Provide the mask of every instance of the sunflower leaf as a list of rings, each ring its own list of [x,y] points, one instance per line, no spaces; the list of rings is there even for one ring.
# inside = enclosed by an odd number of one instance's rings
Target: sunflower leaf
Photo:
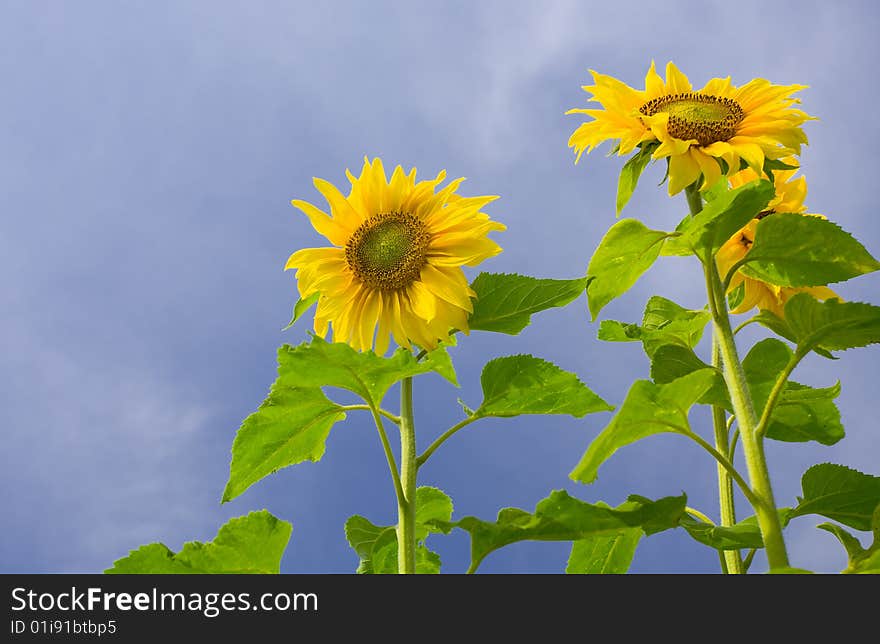
[[[740,522],[733,526],[717,526],[708,524],[685,515],[681,518],[680,526],[685,529],[693,539],[716,550],[737,550],[747,548],[763,548],[763,541],[759,527],[756,521],[746,521]]]
[[[297,320],[301,317],[320,299],[320,292],[316,292],[307,297],[299,299],[295,304],[290,322],[281,331],[285,331],[291,328]]]
[[[858,539],[838,525],[826,523],[816,526],[833,534],[843,545],[848,555],[848,564],[846,569],[841,572],[845,574],[880,574],[880,504],[875,509],[872,520],[873,542],[867,549],[862,546]]]
[[[315,336],[310,343],[303,343],[297,346],[284,345],[278,349],[279,373],[278,384],[301,387],[314,387],[331,386],[348,390],[360,396],[368,403],[379,405],[390,387],[404,378],[434,371],[457,387],[457,383],[450,359],[444,347],[428,352],[420,362],[409,351],[400,347],[388,358],[378,356],[373,351],[359,352],[346,343],[329,343]]]
[[[717,372],[713,369],[701,369],[666,384],[657,384],[644,380],[638,380],[632,385],[624,401],[611,421],[591,443],[579,463],[569,475],[573,480],[590,484],[597,479],[598,468],[620,448],[652,435],[669,432],[682,433],[690,431],[687,414],[690,407],[709,391],[716,381]]]
[[[659,146],[659,142],[654,141],[642,145],[636,153],[627,160],[622,169],[619,176],[616,203],[616,216],[618,217],[630,199],[637,185],[639,179],[651,158],[653,151]]]
[[[610,411],[614,408],[585,386],[575,374],[563,370],[551,363],[529,355],[517,355],[497,358],[485,365],[481,377],[484,400],[473,415],[477,417],[508,417],[526,414],[566,414],[578,417],[591,413]]]
[[[756,228],[754,242],[743,260],[742,272],[747,276],[780,286],[799,287],[817,286],[842,281],[880,269],[880,263],[853,237],[835,224],[821,217],[790,213],[776,213],[762,219]]]
[[[705,310],[688,310],[665,298],[658,296],[652,296],[645,307],[642,326],[610,320],[601,321],[597,337],[602,341],[616,342],[642,341],[645,351],[650,358],[659,347],[670,344],[674,344],[693,349],[699,342],[712,314]]]
[[[598,535],[585,539],[575,541],[572,545],[565,572],[569,574],[623,574],[628,571],[638,545],[643,535],[643,531],[639,528],[629,528],[612,535]]]
[[[361,560],[356,572],[360,574],[396,574],[398,570],[398,544],[395,526],[377,526],[362,516],[354,515],[347,520],[345,526],[346,538]],[[428,535],[439,531],[434,525],[435,521],[446,522],[451,520],[453,505],[451,499],[439,489],[425,486],[416,490],[416,572],[420,574],[436,574],[440,572],[441,562],[439,556],[423,544]]]
[[[807,293],[797,293],[785,303],[784,320],[767,311],[763,311],[756,317],[757,321],[783,337],[796,343],[803,352],[814,350],[828,357],[832,357],[829,351],[844,350],[880,343],[880,307],[864,303],[852,302],[841,302],[833,298],[821,303]]]
[[[701,404],[716,405],[732,411],[732,407],[722,373],[717,369],[703,362],[692,349],[678,344],[666,344],[657,348],[651,357],[651,365],[650,374],[653,381],[658,384],[665,384],[670,383],[688,374],[705,369],[712,369],[715,373],[715,377],[711,387],[696,401]]]
[[[551,308],[565,306],[583,293],[587,284],[587,278],[568,280],[540,279],[514,274],[480,273],[470,286],[477,293],[473,311],[468,322],[470,330],[492,331],[516,336],[528,325],[532,314]]]
[[[841,465],[826,463],[810,467],[802,477],[803,498],[799,498],[799,504],[793,509],[792,518],[809,514],[818,514],[858,530],[871,530],[874,511],[880,503],[880,477],[869,475]]]
[[[768,438],[788,442],[805,442],[814,440],[822,444],[831,445],[842,439],[845,432],[840,420],[840,413],[833,401],[840,393],[839,383],[831,387],[818,389],[788,381],[771,414],[770,421],[766,434]],[[760,416],[763,412],[770,393],[793,354],[788,345],[776,339],[767,338],[754,345],[743,361],[743,367],[756,410]]]
[[[213,540],[205,543],[195,541],[186,543],[179,553],[174,553],[163,544],[157,543],[143,546],[117,561],[105,574],[278,574],[280,570],[280,561],[291,535],[292,527],[290,523],[278,519],[264,509],[244,516],[231,519],[221,527]]]
[[[609,229],[591,258],[588,268],[587,275],[590,280],[587,286],[587,294],[589,309],[594,321],[603,307],[632,287],[641,275],[650,268],[659,255],[664,240],[668,237],[669,233],[649,229],[636,219],[622,219]]]
[[[685,510],[686,496],[664,497],[656,501],[633,495],[618,509],[609,508],[606,504],[591,504],[572,497],[564,490],[554,490],[549,496],[538,503],[533,514],[517,508],[503,508],[493,523],[470,516],[454,522],[435,521],[434,526],[446,533],[457,527],[471,534],[471,571],[475,570],[488,554],[507,545],[524,540],[547,541],[577,541],[602,536],[614,536],[636,527],[648,535],[676,527]]]
[[[717,195],[715,199],[705,204],[701,211],[683,223],[680,236],[667,242],[664,254],[682,254],[686,251],[695,254],[705,262],[716,254],[725,242],[759,213],[768,204],[775,194],[773,184],[765,180],[757,180]]]

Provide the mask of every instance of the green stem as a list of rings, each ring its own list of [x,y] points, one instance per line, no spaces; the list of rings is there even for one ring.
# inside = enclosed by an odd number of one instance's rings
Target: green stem
[[[443,443],[460,430],[481,417],[478,416],[469,416],[448,429],[440,436],[426,449],[424,453],[417,458],[416,462],[419,467],[423,465],[428,459]]]
[[[416,479],[417,469],[414,420],[413,416],[412,377],[407,377],[401,383],[400,427],[401,445],[401,467],[400,474],[402,494],[398,499],[398,569],[400,574],[415,574],[415,548]]]
[[[718,463],[727,471],[740,488],[745,497],[754,505],[758,503],[759,500],[742,476],[727,458],[710,444],[697,434],[690,430],[685,431],[676,430],[694,441],[715,458]]]
[[[716,463],[719,495],[720,520],[722,526],[729,527],[735,525],[736,521],[733,481],[730,474],[721,464]],[[729,432],[724,409],[717,405],[712,407],[715,448],[732,463],[732,458],[729,452]],[[722,568],[729,574],[744,574],[740,550],[726,550],[721,553],[726,565]],[[713,337],[713,366],[717,368],[721,367],[721,357],[717,337]]]
[[[725,294],[714,257],[703,258],[708,299],[719,349],[724,377],[737,420],[754,498],[749,500],[754,507],[764,542],[770,568],[785,568],[790,566],[773,493],[763,445],[763,437],[757,433],[758,422],[743,368],[738,355],[725,299]],[[684,190],[692,215],[702,209],[701,197],[696,182]]]
[[[364,404],[354,404],[350,405],[342,405],[341,408],[346,411],[353,410],[365,410],[374,411],[374,410],[370,405]],[[400,424],[400,418],[384,409],[378,408],[375,411],[386,418],[398,425]]]
[[[763,538],[770,568],[789,568],[789,562],[773,492],[763,444],[763,437],[757,433],[758,422],[743,368],[738,355],[727,309],[723,303],[720,278],[714,258],[709,258],[706,268],[707,284],[709,288],[709,299],[719,343],[725,380],[740,430],[740,435],[752,489],[757,498],[758,503],[753,503]],[[719,298],[723,304],[718,305]]]
[[[770,394],[756,429],[756,433],[759,437],[763,437],[766,433],[770,422],[770,418],[778,400],[785,388],[789,377],[804,356],[805,354],[799,348],[792,356],[783,370],[778,377]]]
[[[383,425],[381,417],[376,409],[370,408],[376,425],[389,467],[398,503],[403,497],[403,490],[397,466],[392,449]]]

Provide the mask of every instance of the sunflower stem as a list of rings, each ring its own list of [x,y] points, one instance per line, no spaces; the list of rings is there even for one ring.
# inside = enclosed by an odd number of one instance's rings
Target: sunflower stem
[[[729,527],[735,525],[735,502],[733,488],[733,480],[731,474],[721,463],[716,462],[719,497],[720,521],[722,526]],[[716,405],[712,409],[712,414],[715,444],[716,450],[730,462],[731,458],[729,450],[729,438],[724,409]],[[744,574],[740,550],[720,551],[721,570],[726,574]],[[691,216],[698,214],[703,208],[702,198],[696,185],[686,188],[685,192]],[[713,328],[713,367],[720,368],[721,357],[717,334]]]
[[[713,319],[714,336],[717,342],[723,373],[739,428],[753,497],[750,501],[754,507],[765,546],[770,569],[790,567],[778,512],[773,495],[769,472],[764,451],[763,438],[757,433],[758,421],[742,365],[739,359],[722,286],[714,256],[703,258],[708,300]],[[702,209],[702,201],[696,183],[688,187],[685,191],[692,215]],[[726,439],[723,454],[730,454]]]
[[[719,463],[717,469],[720,516],[721,525],[729,527],[735,525],[736,521],[735,504],[733,481],[729,472]],[[713,405],[712,410],[714,436],[716,449],[723,455],[732,462],[732,455],[730,451],[729,431],[725,416],[725,411],[721,406]],[[740,550],[726,550],[721,553],[725,563],[724,569],[729,574],[745,574]],[[721,368],[721,355],[717,335],[713,331],[713,367]]]
[[[416,548],[415,531],[417,457],[413,411],[412,378],[408,377],[401,382],[400,426],[401,448],[400,457],[401,461],[400,476],[403,495],[398,497],[398,524],[397,528],[398,544],[398,569],[400,574],[415,574],[415,552]]]

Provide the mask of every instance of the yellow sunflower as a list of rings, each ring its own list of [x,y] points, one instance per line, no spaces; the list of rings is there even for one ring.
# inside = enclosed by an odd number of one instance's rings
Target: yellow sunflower
[[[658,142],[651,158],[669,158],[669,194],[674,195],[704,176],[701,190],[713,185],[723,175],[720,160],[724,161],[728,177],[740,170],[741,159],[761,175],[765,160],[799,153],[807,138],[800,126],[812,117],[791,105],[801,102],[790,95],[806,87],[801,85],[778,86],[763,79],[754,79],[740,87],[733,86],[729,78],[713,78],[700,90],[694,91],[687,77],[671,62],[667,64],[665,81],[659,76],[652,61],[645,80],[645,90],[637,90],[614,78],[591,70],[595,85],[582,87],[601,108],[575,108],[566,113],[588,114],[594,119],[580,125],[570,137],[568,146],[576,149],[578,162],[581,155],[606,140],[619,140],[618,155],[627,154],[643,143]]]
[[[434,180],[416,182],[416,168],[407,173],[398,165],[388,181],[381,159],[365,160],[359,178],[346,171],[352,187],[347,198],[330,182],[315,178],[314,185],[329,203],[330,215],[307,202],[293,199],[292,204],[306,214],[316,230],[327,238],[334,247],[301,249],[290,256],[284,270],[295,268],[301,298],[320,293],[313,326],[317,335],[325,337],[332,323],[334,341],[345,342],[362,351],[374,347],[380,356],[388,350],[391,334],[398,345],[411,349],[411,342],[431,350],[454,329],[468,332],[468,316],[473,310],[471,298],[475,296],[460,266],[473,266],[501,252],[499,245],[487,237],[488,232],[507,229],[480,210],[497,196],[462,197],[455,193],[463,179],[456,179],[437,191],[446,174],[443,170]]]
[[[804,203],[807,192],[805,177],[792,178],[798,169],[774,171],[775,198],[771,200],[766,209],[722,245],[716,257],[720,274],[724,279],[730,269],[747,254],[755,238],[758,222],[763,218],[777,212],[798,213],[808,216],[823,216],[815,214],[807,214]],[[743,300],[730,312],[739,314],[746,312],[756,307],[763,310],[769,310],[778,316],[783,317],[784,305],[794,294],[804,292],[822,300],[839,296],[827,286],[805,287],[780,287],[752,277],[747,277],[738,270],[731,280],[728,293],[742,285],[744,289]],[[733,189],[754,180],[759,176],[753,169],[747,168],[730,177],[729,182]],[[784,162],[792,166],[795,162],[794,158],[785,158]]]

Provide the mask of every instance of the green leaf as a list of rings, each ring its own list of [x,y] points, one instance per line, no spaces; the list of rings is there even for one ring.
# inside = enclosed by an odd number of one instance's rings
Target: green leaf
[[[344,527],[346,538],[349,544],[360,557],[359,565],[356,572],[360,574],[373,574],[373,567],[372,554],[373,548],[381,534],[387,530],[394,532],[394,527],[377,526],[361,515],[353,515],[347,520]]]
[[[763,542],[759,526],[756,521],[741,522],[733,526],[714,526],[687,516],[683,516],[680,524],[695,540],[716,550],[736,550],[748,548],[763,548]]]
[[[601,320],[597,335],[598,339],[608,342],[626,342],[641,341],[643,336],[643,330],[639,325],[630,323],[625,323],[614,320]]]
[[[581,417],[589,413],[614,410],[612,406],[607,403],[583,384],[575,374],[563,370],[551,363],[529,355],[515,355],[492,360],[484,367],[481,377],[484,400],[474,415],[480,417],[494,416],[509,417],[524,414],[565,414]]]
[[[354,515],[347,520],[345,526],[345,535],[350,545],[359,556],[360,562],[357,570],[358,574],[396,574],[398,570],[398,546],[395,526],[377,526],[362,516]],[[424,545],[424,540],[431,532],[439,532],[432,522],[447,522],[451,520],[453,505],[451,499],[439,489],[425,486],[416,490],[416,573],[421,574],[439,574],[441,564],[439,556]]]
[[[795,342],[805,351],[817,348],[827,351],[842,350],[880,343],[880,307],[858,302],[839,302],[836,298],[820,302],[808,294],[798,293],[785,304],[783,325],[776,325],[780,329],[790,333],[790,337],[779,333]]]
[[[766,436],[771,439],[789,442],[804,442],[814,440],[824,445],[833,445],[842,439],[845,435],[838,408],[832,400],[840,394],[840,384],[825,388],[812,388],[789,380],[772,414]]]
[[[699,342],[706,326],[712,317],[707,310],[688,310],[665,298],[655,295],[649,299],[645,309],[642,326],[607,320],[601,322],[598,334],[599,340],[615,342],[642,341],[645,351],[651,357],[659,346],[674,344],[693,349]]]
[[[666,254],[682,254],[686,249],[706,261],[715,255],[722,245],[732,236],[763,210],[774,196],[775,192],[772,182],[764,180],[756,180],[747,184],[720,194],[712,201],[705,204],[701,212],[684,222],[680,231],[681,235],[667,243]]]
[[[802,477],[803,498],[799,498],[799,505],[793,509],[792,517],[801,516],[808,514],[818,514],[859,530],[871,530],[873,512],[880,502],[880,477],[869,475],[841,465],[826,463],[811,467]]]
[[[316,292],[304,299],[299,299],[295,304],[290,322],[281,330],[284,331],[292,327],[297,320],[303,315],[317,302],[320,297],[320,292]]]
[[[457,382],[451,361],[444,347],[428,353],[421,361],[417,361],[411,351],[400,348],[387,358],[378,356],[373,351],[359,352],[346,343],[329,343],[315,336],[310,343],[304,343],[295,347],[284,345],[278,349],[279,377],[275,384],[298,387],[316,387],[331,386],[346,389],[360,396],[369,404],[379,405],[388,389],[395,383],[405,378],[434,371],[456,386]]]
[[[745,258],[741,270],[745,275],[780,286],[799,287],[817,286],[846,280],[878,270],[880,265],[857,240],[834,223],[820,217],[791,213],[777,213],[762,219],[757,226],[754,242]]]
[[[643,317],[642,328],[645,334],[644,341],[646,353],[650,356],[657,347],[668,344],[677,344],[692,349],[699,343],[706,326],[711,319],[711,314],[706,309],[696,310],[686,309],[672,301],[659,296],[653,296],[647,302]]]
[[[578,464],[569,476],[574,480],[585,483],[590,483],[596,480],[598,467],[620,448],[651,435],[668,432],[681,433],[690,431],[688,419],[688,409],[712,387],[717,373],[712,368],[694,372],[667,384],[656,384],[650,381],[638,380],[631,387],[624,402],[610,423],[592,442]]]
[[[623,574],[627,572],[630,566],[639,542],[644,534],[640,528],[630,528],[613,535],[601,535],[573,542],[566,569],[566,574]]]
[[[697,400],[700,404],[716,405],[732,411],[732,407],[721,371],[703,362],[692,349],[676,344],[669,344],[658,347],[653,354],[651,364],[651,379],[658,384],[664,384],[672,382],[688,374],[704,369],[712,369],[715,373],[714,382],[708,391]]]
[[[551,308],[565,306],[583,293],[587,284],[587,277],[571,280],[540,279],[514,274],[480,273],[470,286],[477,293],[473,311],[468,322],[470,330],[481,330],[516,335],[529,325],[532,314]]]
[[[278,519],[264,509],[241,517],[233,518],[221,527],[212,542],[189,542],[176,554],[161,543],[150,544],[133,551],[127,557],[117,560],[112,568],[105,570],[106,574],[278,574],[280,570],[280,561],[290,538],[292,527],[290,523]]]
[[[555,490],[545,499],[538,503],[533,514],[517,508],[501,509],[495,522],[489,522],[473,517],[466,517],[455,522],[435,522],[436,527],[446,532],[456,527],[471,533],[471,571],[475,570],[488,554],[506,545],[525,540],[548,541],[577,541],[600,536],[612,536],[630,528],[640,528],[648,535],[675,527],[684,512],[687,496],[665,497],[656,501],[637,496],[630,496],[624,509],[613,509],[604,504],[590,504],[572,497],[564,490]]]
[[[616,216],[620,217],[620,214],[630,199],[637,185],[639,178],[650,160],[653,152],[659,145],[656,141],[651,143],[643,144],[636,153],[627,160],[622,169],[619,176],[618,187],[616,201]]]
[[[841,572],[845,574],[880,574],[880,504],[875,509],[872,520],[873,542],[867,549],[863,548],[859,540],[842,528],[834,524],[825,523],[816,526],[833,534],[843,545],[848,555],[848,567]]]
[[[333,425],[347,417],[340,406],[326,398],[319,388],[282,385],[280,377],[273,385],[268,397],[255,412],[244,420],[233,443],[229,478],[223,493],[222,502],[227,502],[237,497],[256,482],[282,468],[308,460],[317,462],[323,456],[326,440]]]
[[[587,275],[590,280],[587,286],[587,294],[589,309],[594,320],[603,307],[633,286],[638,279],[654,262],[658,256],[664,239],[670,234],[660,231],[650,230],[639,221],[634,219],[623,219],[609,229],[591,258],[588,268]]]

